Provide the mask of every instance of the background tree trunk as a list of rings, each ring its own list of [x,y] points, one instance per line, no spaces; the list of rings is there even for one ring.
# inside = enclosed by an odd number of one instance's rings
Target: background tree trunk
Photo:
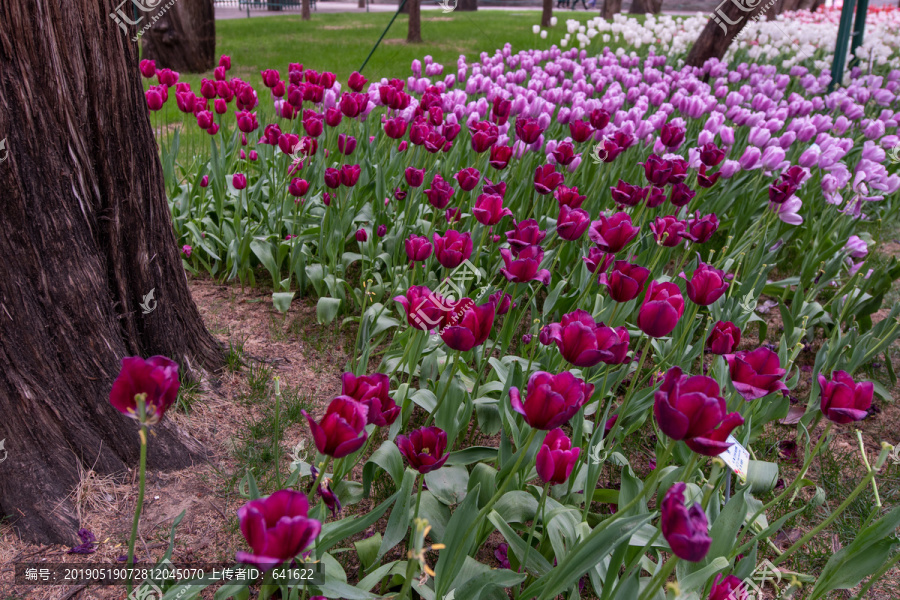
[[[553,0],[543,0],[541,22],[541,27],[545,28],[550,26],[550,21],[552,17],[553,4]]]
[[[604,0],[601,12],[601,16],[606,20],[611,21],[614,15],[621,12],[622,0]]]
[[[301,5],[301,16],[302,20],[311,20],[310,4],[310,0],[302,0]]]
[[[178,0],[162,14],[161,10],[148,19],[157,19],[146,33],[141,38],[143,58],[154,59],[158,67],[168,68],[181,72],[198,73],[207,71],[215,67],[215,21],[213,0]]]
[[[722,58],[733,40],[745,25],[754,17],[760,13],[765,5],[762,0],[745,0],[745,5],[738,4],[738,0],[725,1],[715,8],[712,16],[691,48],[686,61],[686,65],[700,67],[710,58]]]
[[[407,0],[400,10],[400,14],[410,14],[410,9],[412,0]],[[404,0],[398,0],[401,4]]]
[[[630,14],[645,14],[649,13],[656,14],[661,12],[662,0],[633,0],[630,11]]]
[[[0,59],[0,130],[7,136],[9,155],[0,166],[0,188],[4,193],[0,225],[0,339],[0,439],[5,439],[8,458],[0,466],[0,510],[24,539],[41,542],[73,543],[79,525],[69,495],[78,481],[78,464],[102,474],[123,473],[137,464],[139,451],[136,423],[111,407],[108,395],[123,356],[161,354],[176,360],[184,373],[222,365],[221,350],[204,327],[190,295],[171,224],[163,177],[140,79],[137,46],[111,17],[115,0],[12,0],[0,4]],[[168,420],[153,428],[148,456],[151,468],[184,468],[202,457],[198,444],[183,437]],[[157,309],[145,315],[138,305],[154,289]]]
[[[366,8],[366,0],[359,0],[358,4],[358,8],[362,9]]]
[[[478,11],[478,0],[458,0],[457,11]]]
[[[407,0],[407,5],[409,8],[409,17],[407,43],[422,43],[421,32],[420,5],[420,0]]]

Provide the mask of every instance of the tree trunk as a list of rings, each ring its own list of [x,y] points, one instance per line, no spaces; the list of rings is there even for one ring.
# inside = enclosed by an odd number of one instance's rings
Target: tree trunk
[[[661,12],[662,0],[633,0],[630,11],[630,14],[645,14],[649,13],[656,14]]]
[[[70,495],[78,480],[78,464],[102,474],[119,474],[136,465],[139,457],[137,425],[109,405],[109,392],[123,356],[161,354],[176,360],[186,375],[202,366],[213,369],[222,365],[221,350],[204,327],[189,292],[166,201],[162,172],[138,69],[138,47],[111,16],[118,0],[9,0],[0,5],[0,65],[0,129],[8,138],[8,158],[0,167],[3,207],[0,213],[0,360],[0,434],[9,456],[0,466],[0,510],[23,538],[38,542],[73,543],[79,525]],[[152,468],[185,468],[203,457],[197,444],[183,437],[169,420],[153,427],[148,458]],[[157,307],[147,315],[138,306],[153,289]]]
[[[478,0],[458,0],[457,11],[478,11]]]
[[[310,0],[302,0],[301,5],[301,20],[311,20],[310,4]]]
[[[601,12],[601,16],[608,21],[612,20],[614,15],[621,12],[622,0],[604,0]]]
[[[550,26],[550,21],[552,17],[553,4],[553,0],[543,0],[542,12],[541,21],[541,27],[545,28]]]
[[[712,16],[691,48],[686,61],[686,65],[700,67],[710,58],[722,58],[733,40],[750,19],[755,17],[762,12],[765,5],[762,0],[743,0],[745,4],[739,4],[739,0],[723,0],[714,10]]]
[[[403,4],[403,0],[400,0],[400,4],[402,4],[402,7],[400,9],[400,14],[410,14],[410,12],[411,4],[412,0],[408,0],[404,3]]]
[[[169,68],[180,72],[199,73],[211,70],[215,65],[215,24],[213,0],[177,0],[167,9],[161,8],[151,17],[147,16],[153,26],[142,36],[142,57],[155,60],[158,67]],[[130,2],[124,6],[131,6]]]
[[[366,7],[366,0],[359,0],[358,4],[358,8],[361,9],[367,8]]]
[[[420,5],[420,0],[407,0],[407,5],[409,8],[409,17],[407,43],[422,43],[421,32]]]

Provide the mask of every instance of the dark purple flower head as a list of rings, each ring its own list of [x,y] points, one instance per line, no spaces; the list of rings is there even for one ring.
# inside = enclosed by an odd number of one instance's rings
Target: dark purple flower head
[[[397,446],[411,467],[421,474],[425,474],[436,470],[442,467],[450,455],[446,453],[447,445],[447,433],[435,426],[431,426],[411,431],[408,435],[397,435],[396,440]]]
[[[727,413],[726,403],[720,394],[719,384],[713,379],[702,375],[692,376],[683,375],[680,367],[673,367],[666,372],[661,388],[655,392],[654,409],[655,418],[661,431],[674,440],[683,440],[696,453],[707,456],[718,456],[731,446],[725,441],[735,428],[745,422],[739,413]]]
[[[614,301],[622,303],[630,301],[638,297],[644,289],[644,285],[650,274],[649,269],[626,261],[615,261],[609,274],[601,273],[597,282],[607,286],[609,295]]]
[[[428,259],[433,254],[433,246],[426,236],[418,236],[411,234],[404,242],[405,249],[409,260],[412,262],[422,262]]]
[[[543,128],[539,124],[537,119],[526,117],[516,117],[515,129],[516,135],[524,144],[529,145],[534,144],[539,138],[543,132]]]
[[[697,243],[706,243],[712,236],[718,228],[719,222],[715,214],[711,214],[701,217],[698,210],[694,217],[688,218],[686,231],[681,235],[685,238]]]
[[[501,257],[504,262],[505,267],[499,270],[510,282],[525,283],[532,281],[538,281],[545,285],[549,285],[551,275],[548,269],[540,269],[540,265],[543,259],[543,250],[538,246],[529,246],[518,253],[517,257],[513,257],[511,250],[505,248],[500,250]]]
[[[787,387],[782,380],[787,371],[780,366],[780,360],[777,353],[766,347],[762,347],[751,351],[745,351],[724,355],[728,363],[732,383],[740,395],[749,401],[763,397],[776,391],[786,391]]]
[[[437,173],[433,179],[430,188],[425,190],[425,194],[431,204],[436,208],[442,210],[449,204],[450,198],[454,192],[453,188]]]
[[[335,518],[342,511],[342,506],[339,498],[335,492],[331,489],[331,481],[328,477],[323,477],[316,492],[319,497],[321,497],[324,503],[332,512],[332,517]],[[311,474],[314,480],[318,477],[318,469],[314,466],[310,467]]]
[[[540,230],[535,219],[530,219],[515,223],[513,230],[506,232],[507,241],[514,256],[517,256],[520,252],[529,247],[539,245],[546,236],[546,231]]]
[[[590,272],[600,275],[606,272],[615,259],[615,255],[606,253],[596,246],[592,246],[589,250],[588,255],[581,258]]]
[[[390,389],[390,379],[387,374],[380,373],[364,376],[356,376],[352,373],[346,371],[342,376],[342,396],[350,397],[366,406],[368,410],[367,417],[367,423],[382,427],[391,425],[400,413],[400,409],[389,395]]]
[[[720,164],[725,158],[726,152],[718,147],[714,142],[709,142],[701,147],[699,151],[699,156],[702,163],[709,167],[714,167]]]
[[[575,160],[576,156],[574,147],[571,142],[560,142],[550,154],[552,155],[554,160],[559,164],[564,166],[568,166]]]
[[[718,321],[713,327],[706,341],[706,346],[710,353],[720,355],[731,354],[740,342],[741,336],[741,331],[734,323],[728,322]]]
[[[631,217],[626,213],[620,212],[608,217],[601,214],[598,220],[591,223],[589,237],[603,252],[614,254],[620,251],[638,235],[639,228],[632,225]]]
[[[498,224],[502,220],[504,216],[511,216],[512,212],[507,208],[503,208],[503,197],[493,194],[480,194],[476,200],[472,212],[476,220],[483,225],[489,226]]]
[[[367,423],[367,406],[350,397],[344,396],[339,396],[331,401],[321,421],[317,422],[305,411],[301,412],[307,420],[313,436],[318,451],[334,458],[341,458],[353,453],[362,447],[367,438],[365,427]]]
[[[700,306],[708,306],[717,301],[727,290],[730,284],[728,280],[733,277],[722,270],[716,269],[710,265],[700,261],[690,279],[686,279],[687,294],[691,301]]]
[[[602,323],[595,322],[588,312],[580,309],[563,316],[560,322],[549,324],[542,329],[540,336],[541,343],[545,345],[555,343],[560,353],[569,363],[579,367],[592,367],[602,362],[609,365],[625,363],[629,345],[629,335],[626,327],[612,328]]]
[[[469,232],[461,233],[455,230],[450,229],[442,236],[436,233],[433,234],[434,248],[434,254],[440,264],[447,269],[451,269],[455,268],[470,258],[473,250],[473,243]]]
[[[662,128],[660,134],[660,140],[665,147],[669,149],[676,149],[681,146],[685,139],[685,128],[673,123],[666,123]]]
[[[147,359],[139,357],[123,357],[121,370],[110,391],[110,401],[112,406],[130,418],[141,420],[136,396],[144,394],[145,413],[143,423],[151,425],[160,421],[176,399],[180,385],[178,373],[178,366],[174,361],[162,356],[154,356]]]
[[[619,205],[626,206],[637,206],[646,196],[649,189],[639,186],[630,184],[620,179],[619,179],[616,186],[610,188],[611,195],[614,202]]]
[[[672,184],[672,188],[670,196],[670,202],[677,207],[684,207],[695,197],[696,192],[682,182]]]
[[[576,241],[581,237],[591,224],[590,216],[588,212],[580,208],[571,208],[566,205],[561,205],[557,221],[557,233],[561,239],[569,241]]]
[[[650,225],[654,238],[659,245],[666,247],[675,247],[682,241],[687,225],[686,221],[681,221],[674,214],[655,218]]]
[[[265,570],[271,569],[296,557],[320,534],[322,524],[317,520],[308,518],[308,502],[305,494],[292,490],[280,490],[267,497],[250,501],[237,511],[241,531],[253,553],[238,552],[235,559],[241,563],[255,565]]]
[[[572,448],[571,441],[560,428],[556,428],[549,432],[543,441],[536,457],[536,469],[539,477],[545,484],[558,485],[565,483],[571,474],[580,454],[580,448]]]
[[[554,165],[546,164],[535,169],[534,180],[534,186],[537,193],[544,195],[552,193],[556,189],[563,183],[564,179],[563,175],[555,170]]]
[[[480,180],[481,175],[479,171],[472,167],[468,167],[459,171],[455,177],[461,189],[467,192],[473,190],[477,185]]]
[[[644,163],[637,163],[644,167],[645,177],[651,183],[658,186],[662,186],[667,183],[673,168],[671,163],[655,154],[651,154]]]
[[[554,197],[558,202],[561,208],[563,205],[573,209],[580,208],[587,196],[580,195],[577,187],[570,188],[562,185],[554,191]]]
[[[646,297],[640,308],[637,323],[639,328],[650,337],[664,337],[673,331],[684,311],[684,300],[677,285],[670,282],[660,283],[652,280],[648,288]]]
[[[708,521],[705,513],[698,502],[689,508],[685,506],[684,493],[687,485],[681,481],[673,485],[665,495],[661,505],[661,528],[664,537],[669,544],[674,554],[680,558],[692,562],[699,562],[707,555],[712,541],[708,533]]]
[[[526,421],[531,427],[544,430],[555,429],[568,421],[590,398],[595,386],[586,383],[567,371],[554,375],[539,370],[529,378],[524,403],[517,387],[511,387],[509,394],[513,410],[523,415]]]
[[[467,351],[484,343],[489,336],[496,314],[496,306],[491,302],[476,306],[470,298],[463,298],[454,304],[452,310],[445,312],[442,321],[441,338],[447,346],[454,350]]]
[[[97,543],[96,538],[92,532],[87,529],[83,528],[78,530],[78,535],[82,543],[68,550],[67,554],[90,554],[95,552]]]
[[[723,574],[718,574],[713,583],[708,600],[748,600],[749,594],[742,580],[733,575],[728,576],[723,578]]]
[[[838,369],[832,375],[832,380],[828,381],[822,374],[818,375],[821,397],[820,407],[824,415],[830,420],[839,424],[845,424],[855,421],[859,421],[865,418],[872,403],[874,387],[872,382],[855,382],[847,372]]]
[[[446,310],[445,301],[441,296],[433,292],[427,286],[411,286],[405,296],[397,296],[393,299],[402,305],[407,315],[407,321],[410,326],[422,330],[429,331],[439,326]]]
[[[587,122],[580,120],[574,120],[569,122],[569,128],[572,139],[578,143],[582,143],[588,140],[593,132],[593,127]]]

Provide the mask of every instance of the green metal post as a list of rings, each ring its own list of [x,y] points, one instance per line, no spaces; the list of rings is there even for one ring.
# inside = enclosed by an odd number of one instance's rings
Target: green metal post
[[[360,74],[364,68],[375,51],[390,28],[397,17],[405,6],[407,0],[402,0],[397,10],[389,23],[373,47],[369,54],[360,68],[359,70]]]
[[[849,67],[853,68],[858,62],[856,55],[856,49],[862,46],[865,27],[869,0],[857,0],[856,12],[852,36],[851,51],[852,56]]]
[[[836,85],[843,81],[843,76],[845,65],[847,48],[851,32],[853,15],[853,10],[855,6],[855,0],[844,0],[842,8],[838,34],[836,42],[835,53],[832,68],[832,78],[829,88],[829,92],[833,90]]]

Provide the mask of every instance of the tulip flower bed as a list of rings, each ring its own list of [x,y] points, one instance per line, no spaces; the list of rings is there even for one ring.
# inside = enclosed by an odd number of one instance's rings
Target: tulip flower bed
[[[900,336],[900,305],[873,321],[900,270],[897,260],[871,270],[874,241],[865,224],[897,211],[900,177],[888,154],[897,144],[899,70],[873,64],[874,73],[855,72],[847,87],[826,94],[827,74],[795,64],[787,74],[770,65],[711,63],[700,69],[677,69],[663,56],[551,49],[514,52],[508,47],[470,62],[462,56],[451,72],[428,58],[413,63],[411,77],[373,82],[354,72],[345,91],[334,75],[291,63],[286,74],[263,70],[260,90],[229,74],[228,56],[196,92],[177,82],[178,75],[142,62],[143,75],[159,79],[146,95],[152,111],[171,93],[188,120],[205,130],[210,144],[181,146],[177,132],[161,149],[175,226],[188,271],[272,287],[275,308],[285,313],[299,294],[314,296],[320,323],[341,319],[357,329],[353,359],[324,415],[306,415],[313,448],[294,463],[286,488],[263,497],[249,473],[243,482],[249,501],[237,514],[249,548],[236,559],[268,570],[259,597],[398,598],[676,598],[736,599],[753,592],[742,581],[762,566],[787,569],[793,556],[863,494],[873,494],[890,445],[870,463],[860,437],[859,478],[850,496],[783,552],[772,554],[768,542],[788,518],[811,514],[830,492],[804,476],[837,430],[867,417],[874,394],[890,394],[860,372]],[[891,566],[900,511],[877,507],[868,516],[855,541],[832,556],[821,572],[787,574],[784,585],[813,599],[878,578]],[[803,467],[775,493],[779,464],[755,459],[754,444],[770,424],[787,417],[801,376],[796,361],[805,343],[818,343],[810,390],[794,407]],[[310,587],[278,581],[269,569],[290,562],[320,567],[324,580]],[[776,303],[784,326],[776,345],[760,345],[769,333],[754,309],[763,294]],[[653,434],[657,437],[655,465],[648,473],[628,456],[628,439]],[[345,510],[369,496],[374,480],[389,481],[390,495],[365,514],[347,515]],[[499,570],[479,558],[490,536],[501,536],[509,548]],[[336,555],[356,554],[363,571],[351,584]],[[248,598],[250,582],[220,586],[216,597]],[[182,583],[166,593],[183,598],[200,592]],[[136,417],[145,413],[143,401],[122,411]],[[385,524],[374,536],[358,537],[378,522]],[[597,487],[613,475],[616,489]]]

